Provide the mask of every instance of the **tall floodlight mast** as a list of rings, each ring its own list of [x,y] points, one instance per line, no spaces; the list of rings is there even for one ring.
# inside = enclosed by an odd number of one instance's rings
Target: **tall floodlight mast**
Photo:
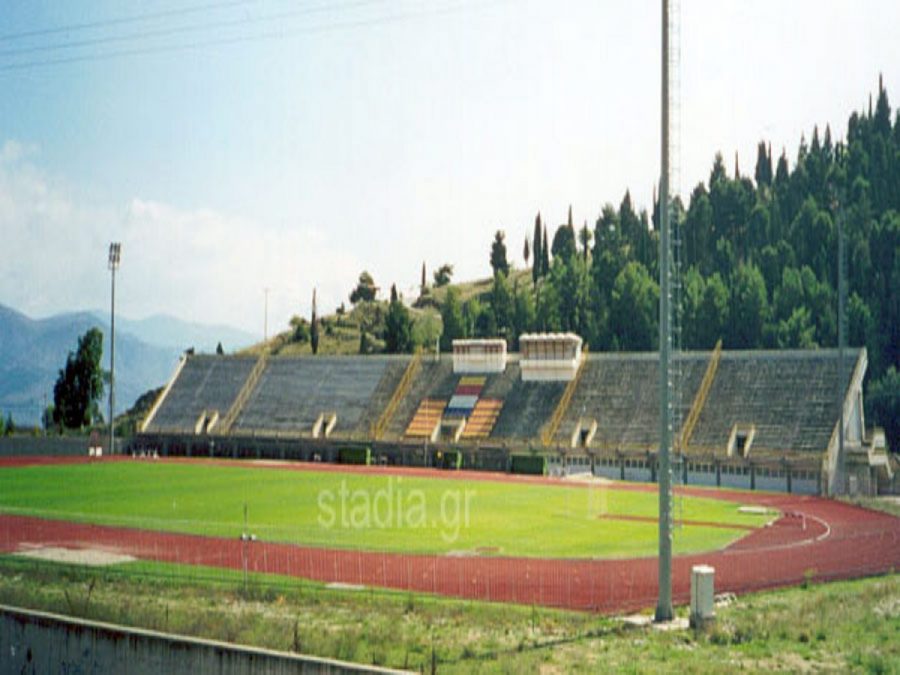
[[[114,444],[115,436],[114,432],[115,378],[115,275],[120,263],[121,244],[117,242],[112,242],[109,247],[108,267],[111,273],[111,320],[110,343],[110,383],[109,406],[109,454],[114,453]]]
[[[658,579],[659,590],[655,618],[657,622],[668,621],[673,618],[671,566],[672,547],[670,446],[671,442],[670,372],[669,365],[671,344],[670,259],[671,254],[669,194],[669,0],[662,0],[661,111],[661,162],[659,208],[660,235],[659,266],[660,290],[659,333],[660,439],[658,458],[659,528]]]

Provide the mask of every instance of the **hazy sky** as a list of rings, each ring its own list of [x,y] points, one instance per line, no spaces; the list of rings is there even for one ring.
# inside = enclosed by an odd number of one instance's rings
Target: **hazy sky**
[[[307,313],[313,285],[319,286],[320,311],[330,311],[345,299],[361,269],[368,269],[385,289],[394,281],[403,291],[417,284],[423,259],[430,271],[448,261],[461,279],[487,275],[489,247],[495,229],[505,229],[512,258],[520,266],[522,245],[538,210],[556,227],[572,203],[576,223],[593,222],[605,201],[617,204],[628,187],[640,207],[648,207],[659,169],[659,1],[503,0],[368,1],[78,2],[3,0],[0,25],[0,301],[34,315],[108,306],[107,245],[113,238],[124,244],[116,291],[119,312],[137,318],[160,312],[206,322],[224,322],[262,334],[264,288],[269,286],[269,330],[285,326],[291,313]],[[711,2],[681,1],[681,192],[707,177],[715,151],[722,151],[730,171],[737,150],[743,172],[753,173],[756,143],[763,138],[794,159],[800,134],[830,122],[835,139],[844,136],[848,114],[865,108],[881,71],[893,105],[900,95],[900,4],[896,0]]]

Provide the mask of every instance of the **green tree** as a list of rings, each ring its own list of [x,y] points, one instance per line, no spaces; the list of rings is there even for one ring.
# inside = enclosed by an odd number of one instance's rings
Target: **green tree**
[[[612,292],[612,302],[610,316],[615,341],[619,349],[644,351],[654,349],[657,343],[659,290],[658,286],[650,276],[646,268],[638,261],[632,261],[627,264],[616,278]]]
[[[221,342],[218,342],[216,349],[216,355],[224,355],[224,349]]]
[[[440,342],[442,351],[449,351],[452,347],[452,340],[465,337],[465,326],[459,292],[457,288],[453,287],[448,287],[444,301],[441,306],[442,332]]]
[[[559,291],[553,282],[552,277],[548,276],[542,280],[537,289],[536,304],[536,317],[535,319],[538,330],[546,332],[555,332],[561,330],[561,324],[559,310]]]
[[[724,281],[718,273],[714,273],[706,281],[703,288],[703,294],[697,314],[697,325],[696,329],[697,341],[696,347],[703,349],[713,348],[717,340],[724,337],[728,326],[729,306],[729,293]]]
[[[534,330],[536,319],[536,311],[534,299],[531,288],[526,285],[519,286],[517,281],[514,290],[514,304],[512,340],[514,349],[518,351],[518,339],[521,334]]]
[[[847,339],[849,345],[859,347],[873,344],[873,338],[876,331],[876,327],[871,310],[862,298],[855,292],[849,296],[847,310],[847,324],[848,328]]]
[[[729,347],[736,349],[752,349],[761,347],[763,343],[763,330],[768,314],[767,292],[765,282],[759,269],[753,263],[738,266],[732,281],[731,300],[731,308],[728,325],[729,329],[726,341]]]
[[[564,260],[568,261],[576,252],[575,239],[574,230],[567,225],[560,225],[554,236],[551,250],[554,260]]]
[[[573,255],[569,257],[558,257],[554,259],[551,272],[551,277],[554,288],[558,291],[558,308],[560,324],[560,328],[565,331],[571,331],[584,335],[588,329],[590,306],[590,276],[586,265],[581,256]]]
[[[533,283],[536,284],[538,280],[542,275],[543,267],[542,227],[540,213],[538,212],[535,219],[533,238],[533,252],[532,275]]]
[[[548,275],[550,271],[550,249],[548,243],[547,227],[543,227],[543,239],[541,251],[542,253],[542,257],[541,276],[544,277]]]
[[[310,342],[312,354],[316,355],[318,351],[319,341],[319,323],[317,315],[316,290],[314,287],[312,301],[312,307],[310,325]]]
[[[592,240],[592,233],[588,226],[586,219],[579,233],[579,242],[581,245],[584,262],[587,263]]]
[[[512,329],[513,325],[514,299],[506,275],[499,271],[494,274],[493,284],[491,294],[491,306],[494,316],[494,323],[499,334],[508,336]]]
[[[292,341],[302,344],[306,342],[310,339],[310,328],[309,324],[305,318],[296,315],[291,318],[289,323],[293,330],[292,333]]]
[[[702,274],[709,274],[712,270],[712,253],[715,233],[713,223],[712,207],[709,199],[709,195],[704,184],[700,183],[692,192],[689,206],[684,225],[684,235],[685,257],[698,267],[698,271]]]
[[[385,317],[385,348],[388,353],[406,353],[412,350],[411,322],[408,310],[399,297],[395,284],[392,284],[389,304]]]
[[[351,304],[355,305],[359,302],[367,302],[372,301],[376,298],[377,290],[373,278],[369,272],[363,271],[359,276],[357,286],[354,288],[349,297]]]
[[[776,343],[779,348],[785,349],[789,348],[810,349],[816,347],[815,336],[815,329],[811,321],[809,309],[803,305],[795,308],[787,319],[779,321],[776,333]]]
[[[773,176],[771,149],[769,146],[768,150],[765,141],[760,141],[757,150],[757,161],[754,175],[757,185],[767,187],[771,185]]]
[[[867,401],[872,412],[876,423],[884,429],[887,442],[892,453],[900,453],[900,373],[892,364],[883,376],[870,385]]]
[[[102,346],[103,336],[99,329],[92,328],[79,338],[76,353],[69,352],[64,368],[60,370],[54,389],[54,423],[67,428],[78,429],[91,424],[100,418],[98,403],[103,393],[103,373],[101,369]]]
[[[441,325],[440,321],[436,315],[432,313],[424,313],[412,322],[411,337],[414,346],[421,347],[432,350],[435,348],[436,342],[441,334]]]
[[[449,264],[445,263],[438,268],[433,274],[434,282],[436,287],[442,287],[448,285],[453,275],[453,266]]]
[[[506,276],[509,272],[509,264],[507,258],[507,252],[505,242],[505,234],[502,230],[498,230],[495,234],[494,240],[491,247],[490,262],[494,274],[501,272]]]
[[[692,349],[699,348],[701,327],[699,320],[699,313],[706,285],[704,279],[695,266],[690,266],[683,276],[682,312],[683,338],[683,344],[685,348]]]

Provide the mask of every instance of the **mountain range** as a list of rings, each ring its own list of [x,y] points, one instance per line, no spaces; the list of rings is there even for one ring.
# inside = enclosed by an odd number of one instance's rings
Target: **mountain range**
[[[66,313],[40,319],[33,319],[11,308],[0,304],[0,411],[5,416],[10,413],[18,425],[39,425],[43,409],[52,401],[54,384],[69,352],[77,349],[77,339],[92,327],[98,327],[104,333],[103,370],[109,369],[109,315],[98,311]],[[116,315],[116,414],[126,411],[143,392],[166,384],[184,350],[192,347],[201,352],[213,352],[220,341],[227,352],[255,343],[257,338],[250,334],[227,326],[212,326],[189,322],[165,315],[156,315],[139,321]],[[101,408],[104,413],[108,410],[106,391]]]

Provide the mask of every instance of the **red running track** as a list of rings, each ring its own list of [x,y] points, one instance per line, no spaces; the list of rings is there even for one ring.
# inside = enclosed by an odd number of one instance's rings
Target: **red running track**
[[[11,552],[34,546],[103,549],[149,560],[242,570],[245,562],[249,571],[300,577],[325,582],[382,587],[483,600],[522,603],[612,613],[655,606],[657,595],[657,559],[590,560],[400,554],[396,553],[315,548],[286,544],[188,535],[4,515],[0,517],[0,552]],[[796,584],[805,580],[831,580],[873,575],[900,569],[900,518],[819,497],[687,488],[684,493],[776,508],[784,515],[770,526],[756,530],[722,550],[673,558],[673,596],[677,603],[689,602],[689,571],[694,564],[709,564],[716,568],[716,591],[740,593]],[[417,469],[356,468],[352,470],[489,480],[522,480],[501,474],[455,473]],[[655,490],[653,485],[612,485],[608,489]],[[289,465],[299,470],[322,470],[326,465]],[[0,466],[13,466],[13,461],[0,461]],[[560,486],[559,480],[539,479]]]

